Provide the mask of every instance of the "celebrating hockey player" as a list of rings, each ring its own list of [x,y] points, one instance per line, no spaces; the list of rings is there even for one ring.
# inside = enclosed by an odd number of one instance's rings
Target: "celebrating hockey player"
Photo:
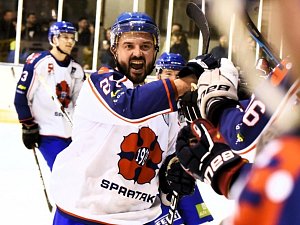
[[[134,12],[125,12],[118,17],[111,28],[111,49],[116,62],[117,68],[101,67],[98,72],[92,74],[85,82],[80,92],[75,109],[72,142],[65,150],[60,153],[55,161],[52,173],[51,192],[57,207],[54,219],[53,225],[110,224],[145,224],[151,221],[161,214],[160,201],[158,194],[160,190],[162,201],[167,204],[174,190],[178,192],[180,196],[191,194],[194,190],[195,180],[182,169],[175,157],[175,143],[179,125],[176,118],[162,116],[177,110],[177,98],[191,89],[191,83],[195,83],[204,70],[202,66],[198,63],[191,65],[175,80],[170,79],[158,80],[144,85],[145,77],[150,74],[153,69],[159,47],[159,29],[151,17],[144,13]],[[200,64],[206,65],[204,57]]]
[[[45,51],[31,54],[27,59],[20,79],[17,85],[14,103],[17,111],[19,120],[22,125],[22,136],[24,144],[28,149],[38,148],[47,162],[51,170],[57,154],[69,145],[71,141],[71,123],[64,117],[73,115],[75,103],[84,80],[84,72],[82,68],[70,55],[77,39],[77,32],[72,23],[64,21],[53,23],[49,30],[48,39],[53,49]]]

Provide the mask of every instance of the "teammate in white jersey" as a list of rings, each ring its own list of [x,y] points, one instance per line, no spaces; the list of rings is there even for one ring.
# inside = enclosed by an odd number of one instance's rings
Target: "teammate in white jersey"
[[[136,12],[125,12],[118,17],[111,29],[111,49],[116,62],[116,68],[102,67],[85,81],[79,95],[74,114],[74,124],[71,144],[56,157],[51,178],[51,193],[57,206],[53,225],[114,224],[145,224],[156,218],[161,212],[160,201],[168,202],[174,188],[181,196],[189,194],[194,191],[195,180],[182,169],[178,162],[174,163],[175,143],[179,126],[177,117],[166,116],[166,114],[177,110],[177,98],[188,91],[204,70],[199,64],[193,66],[176,80],[166,79],[144,84],[146,76],[150,74],[153,69],[157,53],[159,49],[159,29],[151,17],[144,13]],[[157,196],[161,192],[161,199]]]
[[[61,105],[65,111],[71,117],[73,113],[75,103],[84,80],[84,72],[82,68],[70,55],[77,39],[77,32],[72,23],[63,21],[61,22],[56,22],[50,27],[48,37],[53,49],[45,51],[31,54],[27,59],[20,79],[17,85],[14,103],[17,111],[19,120],[22,125],[22,136],[24,144],[27,149],[38,148],[47,162],[51,170],[57,154],[69,145],[71,141],[71,124],[66,119],[59,105]]]
[[[175,212],[174,225],[179,225],[183,224],[188,225],[197,225],[205,223],[214,220],[209,210],[203,200],[197,185],[196,184],[194,194],[187,196],[185,196],[179,200],[177,208]],[[180,54],[164,52],[158,59],[155,65],[156,75],[157,79],[166,79],[168,78],[173,79],[177,79],[179,71],[184,67],[186,63],[184,59]],[[166,218],[171,207],[162,204],[162,214],[148,225],[154,225],[165,224]],[[174,112],[169,114],[178,118],[178,120],[182,126],[186,126],[186,119],[184,116],[184,114],[179,106],[178,112]]]

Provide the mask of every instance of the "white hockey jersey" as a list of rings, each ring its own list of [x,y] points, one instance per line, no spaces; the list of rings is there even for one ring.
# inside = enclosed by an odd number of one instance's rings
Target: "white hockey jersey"
[[[67,113],[73,115],[74,105],[84,80],[84,72],[81,66],[69,56],[64,62],[59,62],[53,57],[49,51],[45,51],[40,53],[34,53],[28,57],[21,76],[17,86],[15,98],[15,106],[21,123],[30,123],[32,120],[40,126],[40,135],[48,135],[66,138],[71,137],[71,127],[68,121],[64,118],[62,113],[57,105],[56,105],[51,96],[57,97]]]
[[[78,98],[74,116],[74,122],[72,138],[72,144],[58,155],[54,164],[51,180],[51,193],[59,209],[69,215],[86,221],[110,224],[144,224],[158,216],[161,212],[158,194],[158,171],[167,155],[174,153],[177,134],[179,130],[179,125],[176,113],[167,114],[177,109],[176,103],[177,93],[173,81],[168,80],[151,82],[142,86],[133,87],[132,83],[123,74],[102,67],[99,72],[91,75],[85,82]]]

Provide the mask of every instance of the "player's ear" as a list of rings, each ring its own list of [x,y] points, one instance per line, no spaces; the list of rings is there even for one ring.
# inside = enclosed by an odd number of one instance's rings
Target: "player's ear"
[[[117,50],[115,46],[116,45],[114,45],[110,47],[110,50],[113,55],[115,60],[117,60]]]
[[[59,42],[58,41],[58,36],[53,36],[53,44],[56,46],[58,46]]]
[[[110,52],[111,51],[113,55],[116,55],[116,47],[115,46],[111,46],[110,48]]]

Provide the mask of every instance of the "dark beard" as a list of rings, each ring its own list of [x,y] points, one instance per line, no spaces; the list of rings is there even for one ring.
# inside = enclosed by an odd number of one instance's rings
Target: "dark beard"
[[[130,63],[127,64],[129,65],[128,67],[122,66],[116,59],[117,65],[117,67],[119,71],[120,72],[126,76],[129,80],[133,82],[133,84],[140,84],[144,83],[147,76],[148,75],[150,75],[154,68],[154,64],[155,58],[153,61],[151,65],[146,66],[146,69],[144,75],[142,76],[135,77],[131,76],[130,71]]]

